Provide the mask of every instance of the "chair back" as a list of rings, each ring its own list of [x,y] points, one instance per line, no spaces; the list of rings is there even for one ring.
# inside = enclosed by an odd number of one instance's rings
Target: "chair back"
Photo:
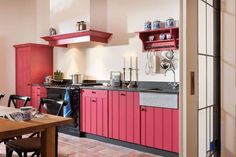
[[[0,93],[0,100],[6,95],[1,93]]]
[[[43,107],[44,110],[45,108],[46,113],[49,114],[57,115],[61,115],[63,107],[64,106],[67,104],[67,101],[63,100],[59,100],[47,98],[41,98],[40,101],[39,109],[37,109],[41,112]]]
[[[10,107],[12,102],[12,104],[13,104],[16,109],[17,107],[16,101],[21,101],[22,102],[24,107],[27,106],[28,102],[32,99],[30,97],[26,96],[14,95],[10,95],[9,98],[8,103],[8,107]]]

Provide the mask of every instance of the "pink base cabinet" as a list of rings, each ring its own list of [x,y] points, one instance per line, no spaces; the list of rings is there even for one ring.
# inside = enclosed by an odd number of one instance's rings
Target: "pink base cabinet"
[[[154,107],[141,107],[141,144],[147,146],[156,148],[169,151],[178,153],[179,151],[179,110],[162,108]]]
[[[81,131],[89,133],[106,137],[108,137],[108,91],[104,90],[87,90],[83,89],[85,90],[81,90],[81,108],[80,112],[81,116]]]
[[[140,114],[139,97],[139,93],[137,92],[116,91],[115,91],[109,91],[109,137],[111,138],[120,140],[133,143],[140,144]]]
[[[140,106],[139,96],[139,92],[98,90],[82,89],[81,92],[81,118],[80,127],[81,131],[114,139],[142,145],[172,152],[179,152],[179,109],[171,109],[155,107]]]

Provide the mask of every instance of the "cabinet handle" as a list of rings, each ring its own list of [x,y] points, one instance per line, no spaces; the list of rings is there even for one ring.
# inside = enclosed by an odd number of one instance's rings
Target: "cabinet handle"
[[[121,92],[121,96],[126,96],[126,94],[122,93]]]
[[[145,108],[141,108],[141,111],[146,111],[146,109]]]
[[[39,87],[36,89],[41,89]]]
[[[41,96],[39,94],[36,96]]]
[[[92,100],[92,102],[96,102],[96,100]]]
[[[195,79],[194,72],[190,72],[190,76],[191,80],[190,78],[191,82],[190,84],[191,88],[191,95],[194,95],[195,93]]]
[[[26,84],[29,86],[31,86],[31,83]]]
[[[92,91],[93,94],[96,94],[96,92]]]

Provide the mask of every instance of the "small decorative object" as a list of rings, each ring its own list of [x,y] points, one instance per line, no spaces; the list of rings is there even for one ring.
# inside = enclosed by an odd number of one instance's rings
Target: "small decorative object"
[[[112,71],[110,74],[110,83],[112,87],[120,87],[121,83],[121,72],[116,71]]]
[[[160,27],[161,22],[158,20],[154,21],[153,22],[153,29],[159,29]]]
[[[166,28],[174,27],[174,19],[172,18],[170,18],[166,20],[165,25]]]
[[[166,35],[164,34],[160,34],[159,37],[160,40],[165,40],[166,39]]]
[[[154,37],[156,36],[152,35],[150,36],[149,37],[149,41],[152,41],[156,38]]]
[[[80,21],[76,23],[76,31],[79,31],[86,30],[86,25],[85,21]]]
[[[62,72],[60,70],[56,70],[58,71],[54,72],[54,79],[57,80],[62,80],[63,76]]]
[[[49,27],[49,35],[56,35],[57,33],[56,34],[56,29],[51,27],[50,29]]]
[[[24,107],[20,107],[20,110],[22,114],[22,120],[26,121],[31,120],[32,116],[32,107],[31,106],[28,106]]]
[[[76,23],[76,31],[77,31],[81,30],[79,29],[80,25],[80,21]]]
[[[166,39],[171,39],[172,37],[170,33],[166,34]]]
[[[148,21],[144,23],[144,30],[151,30],[152,23],[149,21]]]

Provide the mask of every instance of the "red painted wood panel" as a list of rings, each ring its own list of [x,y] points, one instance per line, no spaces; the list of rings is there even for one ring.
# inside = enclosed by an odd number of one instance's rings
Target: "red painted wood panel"
[[[140,130],[141,132],[140,123],[140,105],[139,96],[139,92],[134,92],[134,112],[133,110],[134,114],[134,129],[133,127],[134,135],[134,143],[139,144],[140,144]]]
[[[178,154],[179,150],[179,110],[174,110],[172,111],[173,117],[172,116],[173,125],[172,123],[173,127],[173,133],[172,131],[173,136],[172,134],[173,140],[173,146],[172,150],[173,152],[177,152]]]
[[[120,110],[119,115],[119,139],[125,141],[126,141],[126,137],[127,121],[127,107],[126,109],[127,105],[126,96],[126,92],[120,92],[119,97],[120,104],[119,105]]]
[[[113,133],[112,137],[115,139],[119,139],[120,127],[120,119],[119,114],[120,116],[120,111],[119,104],[120,104],[119,100],[120,102],[119,97],[119,92],[117,91],[113,91],[113,106],[112,115],[113,115],[112,119],[113,117],[112,122],[113,122],[112,127]]]
[[[147,107],[145,108],[146,110],[146,145],[152,147],[154,147],[154,108],[152,107]]]
[[[86,96],[85,99],[85,112],[86,114],[85,117],[86,115],[85,120],[85,132],[91,133],[91,98]]]
[[[163,109],[163,149],[168,151],[172,151],[172,130],[173,132],[172,123],[172,109]]]
[[[97,134],[97,99],[96,98],[92,98],[90,99],[91,103],[90,101],[91,110],[90,108],[91,114],[90,112],[91,118],[91,123],[90,121],[91,125],[91,133],[96,134]]]
[[[155,108],[154,115],[154,122],[155,120],[154,129],[155,130],[154,133],[155,131],[154,138],[154,147],[159,149],[163,149],[163,123],[165,123],[165,121],[163,121],[163,109],[161,108]]]
[[[108,93],[106,93],[106,98],[103,98],[102,100],[103,108],[102,106],[103,111],[102,109],[103,122],[102,120],[103,126],[103,131],[102,129],[103,136],[108,137],[108,114],[109,116],[108,109],[108,97],[107,99]]]
[[[80,129],[82,132],[86,132],[86,97],[82,94],[84,94],[84,91],[81,91],[81,95],[80,98],[81,96],[80,107],[80,113],[81,117],[80,122]]]
[[[105,105],[103,101],[104,100],[100,98],[98,99],[97,100],[97,119],[96,117],[97,125],[97,134],[101,136],[105,135],[104,134],[103,131],[104,125],[106,122],[106,121],[103,116],[103,109]],[[104,114],[105,116],[105,113]]]
[[[146,107],[141,107],[141,143],[142,145],[146,145]]]
[[[129,142],[134,142],[134,97],[134,93],[132,92],[128,92],[127,91],[126,96],[127,103],[125,104],[127,109],[126,114],[127,121],[126,119],[127,125],[127,130],[126,134],[127,138],[126,140]],[[135,129],[139,129],[137,128],[135,128]]]
[[[108,136],[109,138],[113,138],[113,91],[109,91],[109,100],[108,115],[108,129],[109,127]]]

